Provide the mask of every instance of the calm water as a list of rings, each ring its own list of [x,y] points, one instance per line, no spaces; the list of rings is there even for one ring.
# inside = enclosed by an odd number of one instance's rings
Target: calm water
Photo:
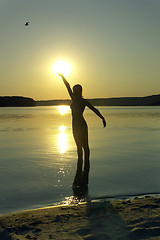
[[[6,213],[19,210],[45,206],[54,204],[64,200],[73,195],[72,186],[76,169],[77,156],[76,155],[76,147],[72,135],[70,109],[61,108],[57,107],[8,108],[0,108],[0,209],[0,213]],[[103,129],[101,121],[91,110],[85,109],[85,117],[89,126],[89,136],[91,152],[91,165],[88,196],[92,199],[106,197],[111,195],[114,196],[146,193],[151,192],[160,192],[160,149],[159,145],[160,141],[160,107],[97,107],[105,117],[108,123],[107,128]]]

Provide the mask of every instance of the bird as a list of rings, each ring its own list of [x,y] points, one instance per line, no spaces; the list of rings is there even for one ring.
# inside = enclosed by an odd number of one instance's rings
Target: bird
[[[25,26],[28,26],[29,24],[29,22],[27,22],[26,21]]]

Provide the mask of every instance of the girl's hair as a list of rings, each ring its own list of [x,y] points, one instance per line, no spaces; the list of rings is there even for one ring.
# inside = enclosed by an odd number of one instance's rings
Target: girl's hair
[[[77,96],[82,97],[82,86],[80,84],[76,84],[73,88],[73,93]]]

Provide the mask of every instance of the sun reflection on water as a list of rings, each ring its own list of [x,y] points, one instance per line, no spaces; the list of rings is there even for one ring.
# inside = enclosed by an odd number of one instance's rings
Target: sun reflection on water
[[[68,148],[68,142],[67,144],[68,140],[68,137],[65,131],[66,131],[66,127],[63,125],[62,124],[59,128],[60,133],[58,135],[58,143],[59,149],[61,154],[65,153]]]
[[[65,105],[63,106],[59,106],[58,109],[60,111],[61,115],[66,114],[70,108],[69,106]]]

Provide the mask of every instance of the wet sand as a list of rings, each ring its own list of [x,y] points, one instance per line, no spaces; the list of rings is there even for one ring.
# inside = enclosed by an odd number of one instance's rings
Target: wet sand
[[[67,205],[24,211],[0,216],[0,240],[21,240],[25,239],[44,240],[52,239],[57,240],[78,240],[82,239],[89,240],[127,240],[131,239],[136,240],[145,239],[160,240],[160,198],[151,197],[147,196],[142,198],[136,198],[128,200],[118,200],[98,202],[89,202],[81,204]]]

